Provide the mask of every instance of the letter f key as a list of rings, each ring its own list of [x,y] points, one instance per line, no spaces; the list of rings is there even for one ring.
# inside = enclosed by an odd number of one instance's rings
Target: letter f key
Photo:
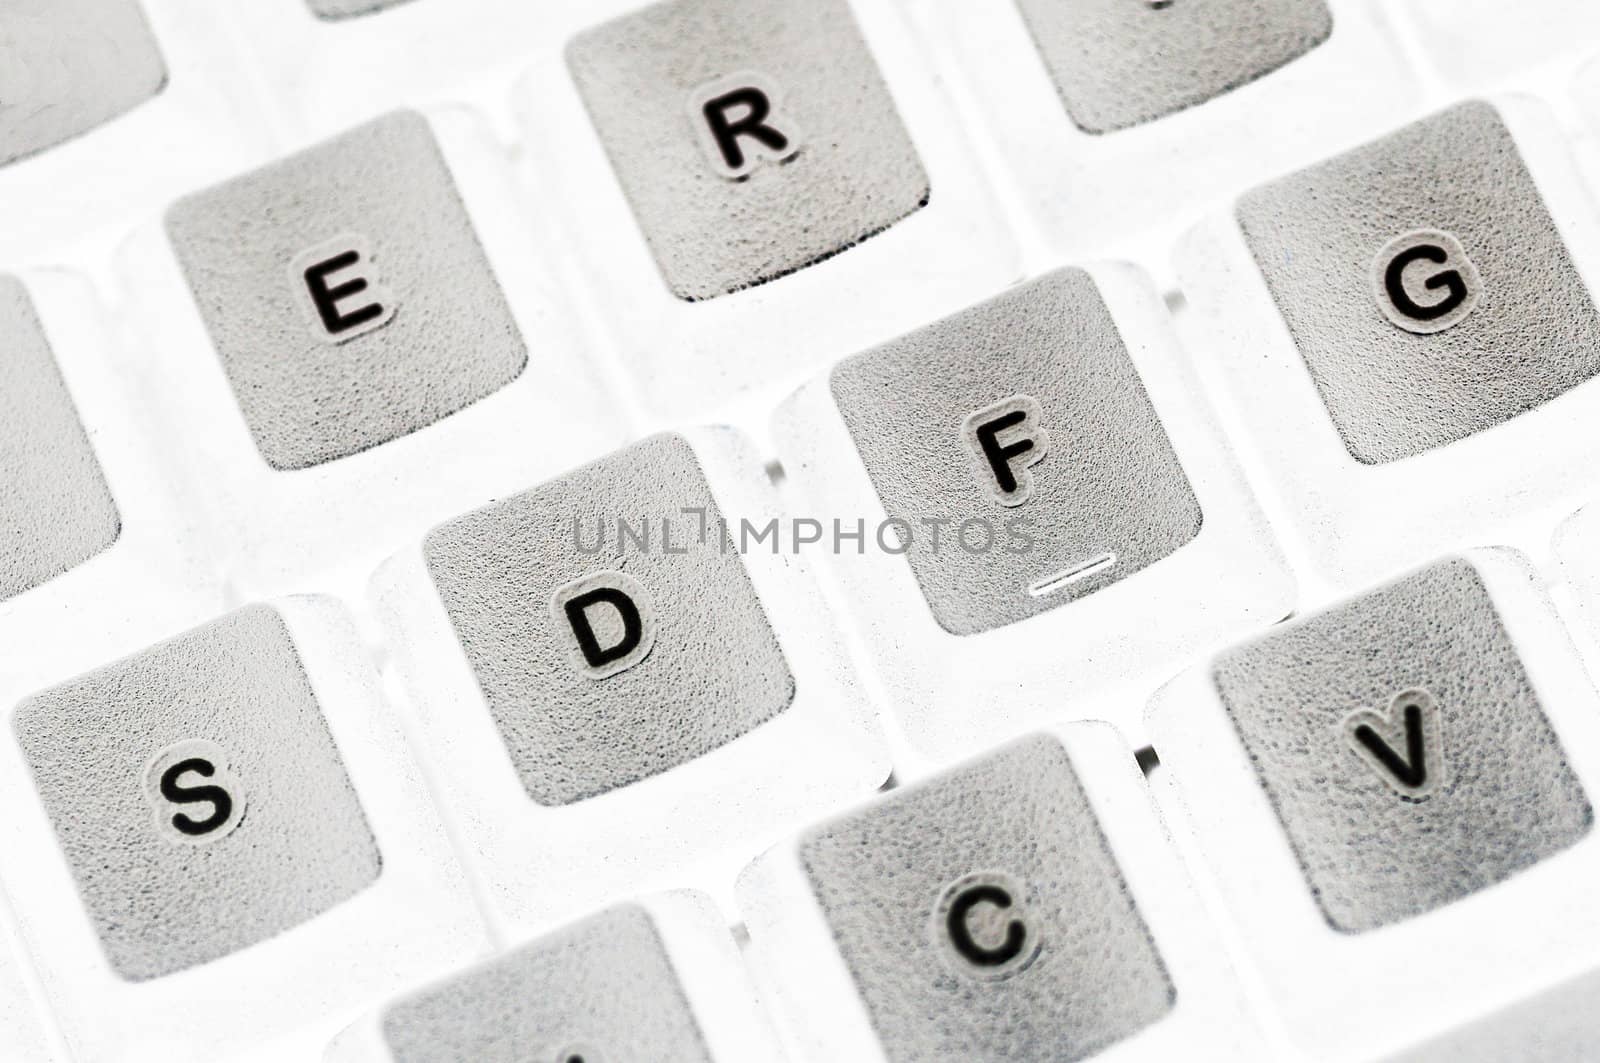
[[[973,470],[980,487],[1004,507],[1020,506],[1032,496],[1032,478],[1028,470],[1046,457],[1050,442],[1048,433],[1040,426],[1041,412],[1038,402],[1028,394],[1017,394],[969,414],[962,423],[962,436],[974,459]]]

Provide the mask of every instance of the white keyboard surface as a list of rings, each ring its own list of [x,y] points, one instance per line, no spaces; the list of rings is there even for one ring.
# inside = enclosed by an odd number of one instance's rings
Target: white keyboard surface
[[[22,1063],[748,1063],[1598,1060],[1600,693],[1600,13],[1581,0],[325,0],[0,0],[0,822],[0,1060]]]

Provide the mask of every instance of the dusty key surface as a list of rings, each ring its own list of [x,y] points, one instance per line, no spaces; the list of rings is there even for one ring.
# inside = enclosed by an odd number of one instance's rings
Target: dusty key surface
[[[1332,30],[1333,18],[1324,0],[1017,0],[1021,10],[1073,122],[1089,133],[1105,133],[1150,121],[1207,100],[1262,77],[1324,42]]]
[[[4,32],[0,34],[0,166],[81,135],[157,95],[168,80],[166,66],[138,0],[8,0],[2,14]]]
[[[690,444],[681,435],[656,435],[523,494],[453,520],[429,533],[423,551],[429,571],[524,787],[541,804],[560,806],[658,774],[731,741],[788,708],[795,694],[794,678],[739,555],[720,548],[714,531],[701,543],[694,535],[700,509],[711,529],[724,519]],[[617,521],[651,524],[647,542],[622,538]],[[673,541],[660,539],[663,518],[672,522]]]
[[[382,860],[283,620],[271,606],[252,606],[23,701],[12,723],[94,929],[115,971],[131,982],[154,978],[214,960],[305,922],[359,892],[377,878]]]
[[[1590,831],[1594,814],[1477,571],[1467,559],[1442,561],[1342,605],[1279,629],[1217,657],[1213,679],[1284,829],[1319,906],[1333,928],[1353,934],[1408,919],[1492,885],[1575,843]]]
[[[394,112],[315,147],[178,202],[167,215],[168,232],[257,448],[274,469],[301,469],[363,451],[428,426],[512,382],[527,364],[526,348],[426,120],[414,112]]]
[[[397,1063],[711,1063],[711,1057],[650,914],[639,905],[625,904],[604,911],[436,986],[389,1005],[381,1020],[383,1036]]]
[[[1236,213],[1256,262],[1347,450],[1360,462],[1376,465],[1418,455],[1504,422],[1556,397],[1600,372],[1600,317],[1502,117],[1488,102],[1468,102],[1404,128],[1385,138],[1252,191],[1240,199]]]
[[[908,561],[938,624],[955,634],[977,633],[1034,616],[1109,585],[1171,554],[1198,535],[1202,511],[1105,304],[1087,272],[1067,268],[839,364],[830,377],[834,397],[887,514],[909,523]]]
[[[990,756],[814,829],[801,840],[800,860],[890,1061],[1082,1060],[1162,1018],[1173,1006],[1176,991],[1059,740],[1039,735],[1019,741]]]
[[[71,398],[66,389],[26,288],[13,277],[0,276],[0,334],[4,343],[4,385],[0,387],[0,601],[29,590],[104,550],[117,539],[121,525],[119,513]]]
[[[847,250],[916,211],[930,199],[929,180],[845,0],[668,0],[579,34],[567,48],[567,62],[605,150],[671,290],[685,300],[709,299],[769,281]]]

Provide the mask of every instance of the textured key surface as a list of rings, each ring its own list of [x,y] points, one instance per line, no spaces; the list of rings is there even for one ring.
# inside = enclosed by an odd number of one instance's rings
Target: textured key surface
[[[801,861],[890,1061],[1080,1060],[1164,1017],[1175,1001],[1175,990],[1061,744],[1052,738],[1034,736],[925,784],[906,789],[810,832],[801,842]],[[961,883],[1004,884],[1011,907],[979,902],[959,917],[978,946],[998,959],[1012,924],[1025,926],[1025,946],[1011,961],[988,968],[965,961],[950,947],[949,888]]]
[[[256,445],[273,468],[294,470],[347,456],[425,427],[508,384],[528,360],[524,344],[426,121],[412,112],[395,112],[296,155],[180,201],[168,214],[168,231]],[[376,304],[392,315],[381,325],[336,342],[316,317],[303,273],[308,259],[333,260],[343,246],[368,248],[361,265],[327,273],[324,285],[336,291],[362,277],[378,283],[341,297],[334,307],[347,316]]]
[[[1469,102],[1400,130],[1384,139],[1253,191],[1241,199],[1237,213],[1250,248],[1347,450],[1362,463],[1382,463],[1416,455],[1483,430],[1547,402],[1600,371],[1600,318],[1499,113],[1486,103]],[[1395,238],[1417,230],[1440,230],[1456,238],[1481,279],[1481,293],[1470,315],[1443,331],[1419,335],[1393,324],[1374,295],[1374,257]]]
[[[0,165],[51,147],[102,124],[161,92],[167,77],[165,64],[137,0],[6,0],[0,15]]]
[[[568,47],[568,63],[603,145],[671,290],[682,299],[705,299],[771,280],[836,254],[896,223],[929,200],[929,181],[845,0],[670,0],[580,34]],[[759,164],[743,178],[731,181],[709,163],[689,106],[698,88],[749,73],[778,94],[776,124],[794,135],[799,153],[786,161]]]
[[[430,533],[425,544],[426,563],[525,788],[541,804],[562,804],[596,795],[661,772],[731,741],[786,709],[794,696],[795,682],[739,556],[719,550],[715,533],[698,542],[699,518],[682,510],[703,507],[713,528],[722,517],[688,442],[676,435],[659,434],[530,491],[449,522]],[[653,642],[644,658],[613,675],[593,677],[576,662],[572,631],[551,607],[559,592],[593,573],[622,572],[646,594],[653,611]],[[619,518],[636,530],[642,518],[651,523],[647,549],[619,536]],[[672,521],[672,551],[667,553],[660,538],[663,518]]]
[[[1203,520],[1200,508],[1109,313],[1088,274],[1069,268],[839,364],[831,374],[832,392],[887,513],[911,523],[907,558],[939,624],[957,635],[975,633],[1030,617],[1110,584],[1167,556],[1195,537]],[[1027,470],[1034,486],[1025,503],[1000,505],[973,472],[974,455],[961,430],[967,416],[1018,393],[1037,399],[1040,425],[1050,436],[1046,456]],[[1042,594],[1029,593],[1030,586],[1110,555],[1115,563]],[[927,521],[948,521],[936,545]],[[988,550],[968,549],[985,542],[984,526],[993,529]],[[964,547],[958,533],[965,520],[972,523]]]
[[[1364,931],[1415,916],[1494,884],[1579,840],[1592,826],[1592,807],[1567,762],[1514,647],[1475,568],[1466,560],[1450,559],[1218,656],[1213,678],[1326,918],[1339,931]],[[1437,771],[1436,789],[1422,800],[1404,795],[1351,745],[1344,721],[1360,709],[1385,713],[1399,692],[1425,690],[1438,706],[1437,750],[1426,754]],[[1398,727],[1387,740],[1408,761]]]
[[[381,858],[283,621],[271,607],[253,605],[134,656],[28,698],[15,710],[14,729],[96,932],[115,970],[130,981],[158,977],[218,958],[296,926],[357,893],[377,878]],[[162,825],[180,813],[202,823],[220,809],[211,800],[162,801],[145,792],[152,765],[169,761],[166,751],[206,746],[222,753],[226,770],[206,778],[192,772],[178,780],[186,788],[220,782],[234,808],[231,829],[188,842]]]
[[[442,984],[400,1000],[385,1009],[381,1030],[396,1063],[619,1063],[709,1063],[710,1056],[655,925],[647,911],[636,905],[619,905],[549,935]]]
[[[1140,0],[1016,0],[1070,116],[1077,125],[1090,133],[1103,133],[1147,122],[1218,96],[1273,71],[1322,43],[1331,33],[1332,16],[1324,0],[1171,0],[1165,4]]]
[[[0,335],[3,339],[4,385],[0,387],[0,601],[30,589],[104,550],[115,541],[121,528],[118,511],[55,361],[25,287],[13,278],[0,276]]]
[[[411,0],[306,0],[312,10],[318,17],[332,20],[377,12],[409,2]]]

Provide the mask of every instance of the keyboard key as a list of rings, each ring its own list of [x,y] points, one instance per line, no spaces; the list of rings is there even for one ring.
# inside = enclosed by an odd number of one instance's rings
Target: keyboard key
[[[1188,848],[1205,862],[1289,1036],[1324,1058],[1386,1058],[1600,966],[1587,880],[1599,859],[1592,804],[1600,747],[1596,693],[1550,601],[1525,558],[1506,549],[1448,557],[1227,650],[1172,681],[1151,704],[1150,731],[1162,764],[1153,780],[1188,831]]]
[[[168,233],[261,457],[275,470],[306,468],[360,452],[424,428],[503,388],[521,373],[528,359],[525,346],[427,121],[414,112],[396,112],[295,155],[178,202],[167,215]]]
[[[772,0],[671,0],[611,8],[626,13],[607,22],[593,7],[568,12],[586,24],[569,38],[553,31],[565,46],[562,57],[535,58],[515,90],[522,142],[541,146],[519,160],[529,202],[544,206],[566,268],[576,267],[573,294],[603,327],[599,339],[624,362],[632,398],[662,422],[689,422],[719,400],[796,378],[844,352],[863,349],[983,296],[1018,277],[1019,249],[943,79],[895,5],[829,0],[800,6]]]
[[[0,166],[15,161],[87,132],[157,95],[167,81],[167,68],[137,0],[17,0],[5,12],[6,31],[0,51]]]
[[[1074,269],[1051,274],[936,325],[840,363],[830,375],[832,393],[885,510],[909,523],[907,558],[940,627],[957,635],[975,634],[1054,609],[1158,562],[1194,539],[1203,523],[1199,503],[1090,274]],[[984,552],[945,549],[915,531],[942,517],[952,527],[993,524],[1014,517],[1005,530],[1019,548]],[[1031,322],[1051,323],[1030,337]],[[949,427],[963,425],[959,441]]]
[[[465,1059],[477,1063],[649,1061],[703,1063],[778,1059],[759,1015],[735,945],[710,898],[688,892],[655,896],[605,909],[478,966],[395,1001],[342,1036],[330,1053],[330,1063],[451,1063]]]
[[[1156,1059],[1166,1047],[1186,1043],[1188,1052],[1234,1059],[1253,1033],[1237,1016],[1236,988],[1214,953],[1189,952],[1210,934],[1201,918],[1175,937],[1169,961],[1165,920],[1194,910],[1181,875],[1161,876],[1172,861],[1130,755],[1107,728],[1093,727],[1030,736],[811,829],[756,862],[741,881],[741,897],[760,971],[775,980],[807,1059],[965,1060],[978,1059],[1083,1060],[1136,1038],[1141,1053]],[[853,1001],[821,973],[830,968],[842,969]]]
[[[420,529],[549,476],[624,441],[628,429],[558,284],[535,252],[547,243],[532,225],[503,148],[480,113],[458,107],[395,113],[184,201],[129,240],[117,262],[133,322],[126,361],[163,419],[185,504],[198,514],[240,596],[266,598],[347,583],[353,573],[369,572],[394,550],[397,529]]]
[[[312,11],[320,18],[328,20],[335,20],[378,12],[408,2],[408,0],[306,0]]]
[[[587,545],[607,542],[621,514],[672,515],[702,509],[710,526],[725,522],[686,438],[662,434],[539,488],[456,519],[430,532],[424,546],[428,568],[523,783],[532,799],[551,806],[581,800],[649,777],[718,748],[791,707],[796,683],[743,563],[737,555],[707,548],[675,556],[664,541],[657,555],[604,561]]]
[[[799,848],[818,900],[892,1059],[969,1059],[1002,1055],[1082,1059],[1168,1015],[1176,993],[1147,927],[1140,917],[1063,748],[1049,738],[1025,740],[973,766],[808,832]]]
[[[564,476],[441,525],[381,569],[373,591],[451,808],[462,810],[464,838],[507,918],[531,928],[586,904],[600,891],[634,889],[636,874],[684,859],[699,838],[703,854],[735,847],[770,823],[876,787],[888,772],[879,740],[868,724],[828,619],[779,519],[761,461],[731,432],[655,435]]]
[[[14,727],[98,934],[115,970],[130,981],[158,977],[218,958],[304,922],[372,884],[382,861],[282,619],[266,606],[254,606],[132,658],[26,699],[16,710]],[[238,883],[250,883],[256,903],[241,904]]]
[[[1167,329],[1166,313],[1142,276],[1122,266],[1054,272],[842,363],[794,396],[778,414],[775,430],[786,470],[812,513],[864,528],[865,549],[842,551],[835,559],[882,666],[915,738],[953,752],[1016,727],[1101,683],[1115,682],[1204,637],[1200,632],[1281,617],[1291,593],[1277,553],[1192,384],[1178,384],[1187,371]],[[1147,624],[1152,596],[1168,595],[1159,631]],[[999,707],[983,688],[1005,675],[1011,693]],[[1221,571],[1231,572],[1226,591],[1216,585]]]
[[[1157,119],[1256,80],[1323,43],[1332,31],[1333,19],[1325,0],[1229,0],[1201,5],[1167,0],[1096,0],[1067,4],[1044,0],[1018,0],[1020,8],[1066,108],[1079,127],[1090,133],[1105,133]]]
[[[1303,865],[1309,886],[1332,926],[1347,932],[1365,931],[1415,916],[1495,883],[1581,840],[1593,826],[1593,809],[1565,756],[1485,587],[1469,561],[1442,561],[1361,598],[1221,654],[1213,667],[1213,680]]]
[[[1423,95],[1413,62],[1391,22],[1389,7],[1323,0],[1216,0],[1204,3],[1097,0],[1029,0],[1000,4],[973,4],[966,0],[906,0],[906,7],[932,53],[946,63],[951,90],[967,98],[1000,179],[1013,189],[1030,237],[1047,241],[1054,258],[1081,261],[1107,256],[1168,259],[1173,235],[1214,204],[1262,180],[1344,148],[1412,111]]]
[[[0,276],[0,333],[7,337],[7,385],[0,393],[0,545],[0,601],[29,590],[106,549],[117,539],[122,524],[119,511],[55,362],[49,342],[26,288],[16,278]]]
[[[1255,190],[1242,198],[1237,209],[1245,238],[1346,447],[1357,460],[1373,465],[1422,454],[1535,408],[1600,372],[1600,317],[1504,121],[1488,102],[1466,102],[1346,155]]]
[[[1519,514],[1577,487],[1591,421],[1587,383],[1600,371],[1600,317],[1585,281],[1596,217],[1551,115],[1532,100],[1466,101],[1357,149],[1249,192],[1238,200],[1233,218],[1217,219],[1192,233],[1179,255],[1181,280],[1193,308],[1192,333],[1203,354],[1221,365],[1248,427],[1255,433],[1316,561],[1341,581],[1367,578],[1467,541],[1513,510]]]
[[[462,875],[366,661],[358,632],[338,606],[323,598],[250,606],[48,689],[13,698],[5,796],[11,816],[5,884],[76,1059],[123,1058],[128,1043],[175,1060],[234,1058],[247,1046],[271,1056],[273,1042],[481,949],[485,937]],[[257,1000],[262,1006],[241,1015],[238,1000]],[[85,623],[84,638],[100,639],[96,624]]]
[[[928,203],[929,180],[845,0],[820,0],[799,7],[776,0],[669,0],[579,34],[567,47],[568,66],[669,287],[683,300],[709,299],[775,279],[842,252],[889,227]]]

